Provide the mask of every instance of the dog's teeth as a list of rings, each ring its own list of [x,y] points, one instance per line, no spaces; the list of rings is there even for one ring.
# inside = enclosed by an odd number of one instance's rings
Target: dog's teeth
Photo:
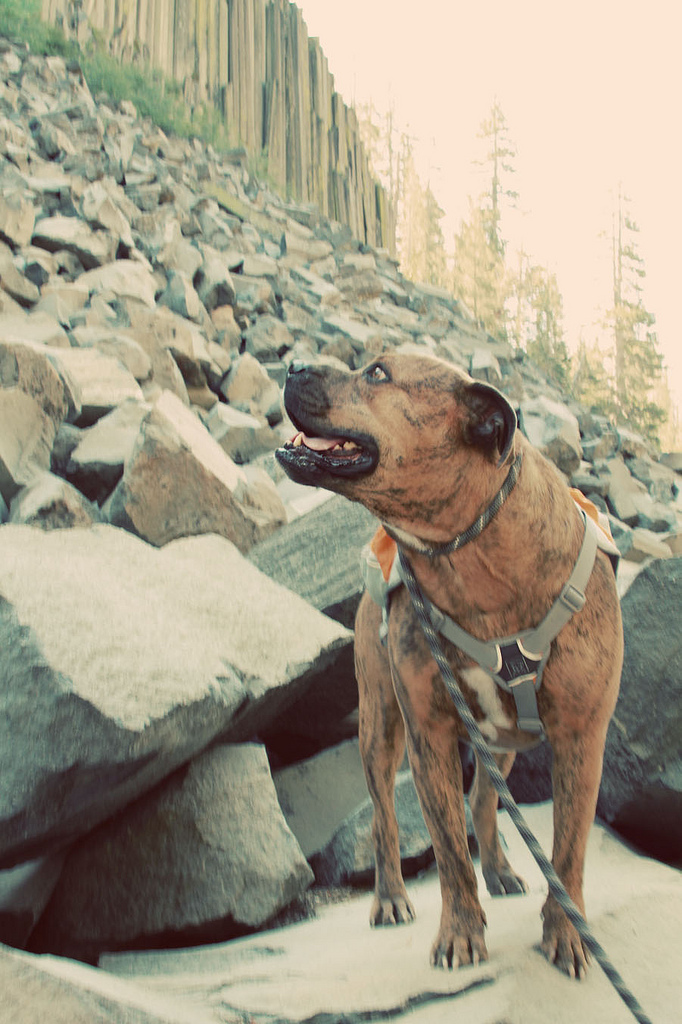
[[[352,450],[357,448],[359,446],[354,442],[349,440],[345,442],[343,446],[344,450]]]
[[[293,446],[298,447],[302,445],[303,441],[302,434],[298,433],[300,434],[297,434],[293,441]]]

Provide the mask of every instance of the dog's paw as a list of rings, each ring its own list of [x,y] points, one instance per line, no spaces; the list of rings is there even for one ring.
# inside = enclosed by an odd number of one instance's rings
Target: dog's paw
[[[541,949],[548,961],[572,979],[581,980],[586,976],[590,961],[590,956],[575,928],[566,919],[550,924],[546,922],[543,931],[543,939],[541,945]]]
[[[370,923],[371,927],[407,923],[415,919],[416,913],[406,894],[400,894],[389,898],[374,897],[370,915]]]
[[[475,966],[480,962],[489,960],[482,927],[474,928],[459,930],[441,928],[431,950],[430,961],[432,966],[445,969],[456,969],[463,966],[471,965]]]
[[[523,894],[528,892],[528,886],[524,879],[517,875],[508,864],[504,869],[497,870],[483,868],[483,874],[487,889],[491,896],[498,896]]]

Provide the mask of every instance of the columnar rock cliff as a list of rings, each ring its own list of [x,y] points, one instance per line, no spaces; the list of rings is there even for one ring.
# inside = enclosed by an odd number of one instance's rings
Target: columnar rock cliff
[[[43,17],[83,43],[94,29],[111,52],[123,61],[145,61],[181,83],[189,106],[205,102],[221,111],[235,144],[243,145],[251,157],[263,158],[265,173],[278,190],[303,203],[313,202],[323,215],[349,226],[355,237],[375,246],[393,248],[394,231],[393,214],[383,188],[374,181],[360,136],[356,116],[334,89],[334,80],[318,40],[310,38],[300,10],[286,0],[118,0],[43,0]]]

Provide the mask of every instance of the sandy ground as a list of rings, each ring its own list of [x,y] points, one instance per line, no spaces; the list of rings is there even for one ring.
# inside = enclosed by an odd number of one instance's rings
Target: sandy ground
[[[106,955],[99,967],[146,990],[177,1000],[176,1006],[194,1006],[198,1019],[221,1021],[308,1021],[322,1013],[326,1022],[405,1018],[412,1024],[452,1024],[453,1020],[476,1024],[623,1024],[634,1019],[595,963],[584,982],[573,982],[548,965],[538,950],[545,885],[536,865],[504,813],[500,814],[501,829],[508,843],[510,860],[531,886],[528,895],[499,899],[481,898],[488,920],[488,963],[451,972],[430,968],[427,954],[438,925],[441,897],[434,869],[408,885],[419,918],[412,925],[372,930],[368,927],[369,893],[358,894],[344,903],[321,907],[315,919],[222,945],[188,950]],[[682,877],[678,871],[633,853],[601,826],[594,825],[588,850],[586,888],[587,913],[595,935],[654,1024],[678,1024],[682,1019]],[[529,823],[547,851],[551,843],[551,804],[524,808]]]

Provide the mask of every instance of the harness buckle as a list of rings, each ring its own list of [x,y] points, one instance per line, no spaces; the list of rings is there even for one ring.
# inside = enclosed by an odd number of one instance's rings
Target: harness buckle
[[[581,611],[585,604],[586,598],[583,592],[571,584],[567,584],[560,593],[559,598],[573,614]]]

